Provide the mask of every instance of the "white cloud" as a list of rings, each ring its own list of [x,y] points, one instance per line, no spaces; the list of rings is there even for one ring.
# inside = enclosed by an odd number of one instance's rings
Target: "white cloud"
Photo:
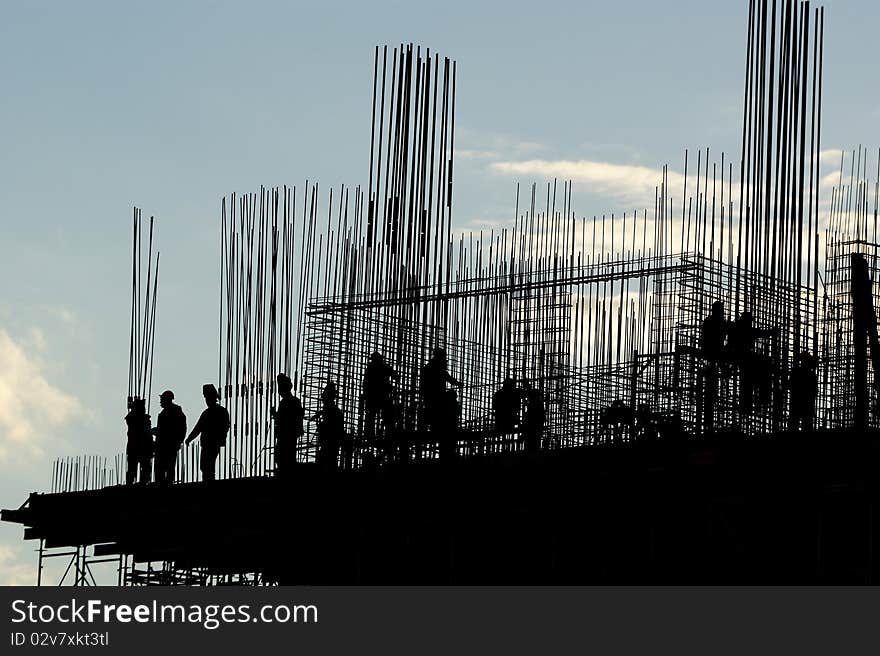
[[[455,231],[459,234],[466,234],[472,231],[484,230],[487,234],[494,229],[496,234],[500,234],[503,229],[511,229],[514,224],[514,217],[504,217],[490,216],[488,217],[473,218],[465,223],[466,229],[462,229]]]
[[[820,178],[820,188],[827,188],[829,189],[837,186],[839,181],[839,174],[836,172],[832,172],[826,174]]]
[[[828,149],[820,151],[819,160],[822,165],[828,165],[839,166],[842,154],[841,149]]]
[[[4,544],[0,544],[0,586],[31,586],[36,584],[36,574],[34,565],[19,561],[20,554],[14,549]]]
[[[84,414],[82,406],[76,398],[52,385],[47,379],[37,353],[46,348],[45,340],[39,331],[31,332],[30,340],[18,342],[0,327],[0,463],[22,462],[40,457],[43,453],[42,445],[52,434],[57,427]]]
[[[471,160],[476,159],[493,159],[499,156],[497,152],[489,150],[465,149],[455,149],[454,156],[459,159]]]
[[[655,188],[661,184],[662,170],[638,165],[629,165],[587,160],[554,160],[532,159],[524,161],[500,161],[491,164],[491,170],[500,173],[545,179],[554,178],[573,181],[586,184],[591,192],[608,196],[627,205],[653,206]],[[683,175],[670,171],[668,177],[672,189],[681,188],[684,179]]]
[[[503,159],[524,156],[548,149],[546,145],[537,141],[519,138],[511,135],[482,131],[475,131],[464,128],[456,129],[456,141],[458,145],[455,150],[455,157],[462,159]]]

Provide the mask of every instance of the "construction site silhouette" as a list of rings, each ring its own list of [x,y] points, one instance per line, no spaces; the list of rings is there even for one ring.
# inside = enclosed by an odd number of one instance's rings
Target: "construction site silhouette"
[[[685,152],[683,176],[662,167],[652,209],[587,219],[574,211],[571,181],[517,189],[513,225],[473,234],[457,233],[452,223],[456,86],[456,62],[414,45],[376,48],[370,73],[373,83],[368,184],[323,192],[311,183],[223,197],[220,221],[220,310],[217,379],[203,387],[206,407],[182,447],[187,419],[170,391],[163,393],[156,430],[149,424],[158,273],[152,218],[144,259],[143,218],[136,208],[133,223],[130,373],[125,457],[62,459],[53,465],[52,488],[1,514],[39,544],[39,560],[63,555],[74,584],[94,583],[93,564],[112,561],[121,585],[428,583],[875,583],[878,576],[878,492],[874,484],[880,445],[877,218],[879,181],[868,179],[868,150],[852,154],[848,177],[841,172],[829,204],[819,197],[824,11],[804,2],[750,0],[740,158]]]

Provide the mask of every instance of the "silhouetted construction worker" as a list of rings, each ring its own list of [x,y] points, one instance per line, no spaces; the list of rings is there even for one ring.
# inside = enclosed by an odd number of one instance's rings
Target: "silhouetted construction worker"
[[[603,409],[601,420],[605,428],[611,431],[614,442],[622,442],[626,431],[631,428],[634,422],[634,412],[632,408],[628,406],[620,399],[615,399],[610,406]]]
[[[161,409],[157,419],[157,425],[153,432],[156,436],[155,461],[155,474],[156,482],[160,484],[170,484],[174,482],[176,462],[178,451],[182,445],[186,436],[186,418],[180,406],[173,403],[174,395],[172,391],[168,390],[159,395]]]
[[[144,399],[135,397],[125,418],[127,426],[127,437],[126,456],[127,462],[126,483],[130,485],[138,482],[138,470],[140,473],[140,484],[148,484],[151,480],[153,445],[149,416],[146,412]]]
[[[318,447],[316,462],[320,467],[333,470],[337,465],[340,447],[344,436],[344,421],[343,414],[336,403],[338,394],[336,384],[332,381],[327,383],[321,395],[322,409],[312,417],[312,421],[318,421],[317,433]]]
[[[365,433],[368,438],[374,437],[378,432],[378,424],[380,417],[386,435],[394,424],[392,395],[393,391],[392,380],[399,380],[399,376],[378,351],[373,351],[365,371],[363,382],[363,393],[365,420]]]
[[[300,399],[292,393],[292,381],[286,374],[282,373],[277,375],[277,383],[280,399],[277,410],[273,409],[272,414],[275,425],[275,446],[274,453],[276,474],[283,475],[289,472],[296,462],[296,451],[298,440],[303,434],[304,411]]]
[[[645,403],[641,403],[637,407],[634,417],[634,427],[636,436],[646,439],[656,439],[658,434],[656,414],[652,411],[649,405]]]
[[[815,417],[815,405],[818,383],[816,358],[807,351],[803,351],[798,356],[795,364],[791,371],[790,386],[790,413],[792,428],[796,430],[808,431],[813,429]]]
[[[422,368],[420,382],[420,391],[423,407],[424,417],[430,429],[435,431],[441,429],[443,422],[441,414],[446,401],[446,383],[461,387],[461,383],[449,374],[446,353],[444,348],[435,348],[428,363]]]
[[[519,422],[522,399],[522,393],[516,386],[515,381],[508,376],[503,383],[501,388],[494,393],[492,400],[492,407],[496,431],[501,434],[511,433],[515,431]]]
[[[541,438],[546,420],[546,412],[543,397],[540,390],[533,388],[527,381],[525,392],[525,411],[522,424],[525,450],[531,452],[535,452],[540,448]]]
[[[706,359],[716,360],[721,357],[726,329],[724,313],[724,305],[722,301],[717,301],[713,303],[711,313],[703,322],[701,326],[700,341],[700,348],[703,355]]]
[[[715,407],[717,402],[720,373],[719,362],[722,356],[726,329],[724,314],[724,303],[717,300],[712,306],[712,313],[702,322],[700,337],[700,349],[702,357],[707,361],[701,371],[703,378],[703,396],[702,400],[703,420],[703,431],[711,434],[714,430]]]
[[[201,449],[200,458],[200,467],[204,481],[210,481],[215,480],[215,472],[216,460],[221,448],[226,445],[226,438],[230,425],[230,418],[227,410],[219,404],[218,393],[213,384],[204,384],[203,389],[203,394],[207,407],[202,413],[197,423],[186,439],[186,445],[190,444],[197,436],[201,435],[200,442]]]
[[[850,292],[852,301],[853,379],[855,395],[854,402],[853,427],[861,429],[867,428],[872,411],[876,415],[876,403],[874,410],[870,409],[871,388],[880,394],[880,337],[878,337],[877,316],[873,301],[873,284],[870,267],[864,255],[859,253],[850,253]],[[869,362],[874,373],[869,382]]]
[[[755,328],[752,314],[746,310],[736,320],[730,330],[729,343],[733,359],[739,368],[740,374],[740,411],[749,412],[752,408],[755,389],[759,382],[759,374],[769,374],[769,371],[760,371],[759,359],[755,351],[757,338],[771,335],[773,331]]]

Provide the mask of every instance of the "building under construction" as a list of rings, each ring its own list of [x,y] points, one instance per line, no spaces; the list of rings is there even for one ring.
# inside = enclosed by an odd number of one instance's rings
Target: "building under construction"
[[[880,423],[880,364],[877,224],[880,158],[862,148],[840,158],[840,171],[829,198],[820,174],[824,10],[805,2],[750,0],[740,157],[703,151],[684,153],[684,175],[663,166],[652,207],[601,217],[578,214],[568,180],[517,189],[509,228],[463,234],[453,224],[456,63],[418,46],[375,49],[368,184],[325,191],[313,183],[224,197],[218,226],[220,271],[217,388],[232,420],[218,464],[218,481],[199,482],[197,451],[181,451],[174,486],[123,485],[123,459],[79,458],[55,462],[50,493],[32,493],[19,509],[3,511],[3,519],[25,525],[25,539],[38,541],[39,562],[60,555],[68,564],[64,582],[93,584],[95,563],[112,564],[119,584],[408,583],[875,583],[875,469]],[[336,384],[345,435],[333,469],[317,466],[317,423],[307,420],[290,476],[276,476],[272,417],[278,373],[287,373],[309,417],[318,411],[326,384]],[[134,214],[129,398],[150,398],[158,273],[150,221],[144,285],[141,214]],[[431,423],[422,386],[423,368],[438,348],[445,350],[450,375],[460,383],[453,415],[444,431]],[[492,399],[507,379],[542,409],[535,448],[526,448],[527,403],[515,409],[512,427],[500,429]],[[365,404],[365,369],[376,351],[395,373],[387,410],[378,421]]]

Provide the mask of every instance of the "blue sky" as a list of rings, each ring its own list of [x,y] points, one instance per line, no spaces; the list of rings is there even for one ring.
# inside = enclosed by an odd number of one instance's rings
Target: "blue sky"
[[[46,489],[53,455],[113,454],[122,449],[127,360],[131,205],[155,216],[162,257],[154,391],[172,387],[191,418],[200,410],[200,386],[216,369],[219,202],[225,193],[314,179],[324,186],[365,183],[368,164],[373,48],[378,44],[418,43],[458,60],[455,223],[476,229],[512,219],[516,183],[544,182],[563,163],[585,161],[626,175],[636,167],[681,169],[684,149],[706,147],[738,159],[747,10],[744,2],[464,2],[428,3],[157,2],[138,5],[108,2],[5,2],[0,10],[0,153],[0,506],[16,507],[30,491]],[[827,1],[822,150],[870,145],[876,153],[880,112],[875,43],[880,7],[875,1]],[[575,207],[580,215],[639,209],[646,200],[628,184],[591,184],[587,174],[574,183]],[[34,559],[16,526],[0,526],[0,582],[31,580]]]

